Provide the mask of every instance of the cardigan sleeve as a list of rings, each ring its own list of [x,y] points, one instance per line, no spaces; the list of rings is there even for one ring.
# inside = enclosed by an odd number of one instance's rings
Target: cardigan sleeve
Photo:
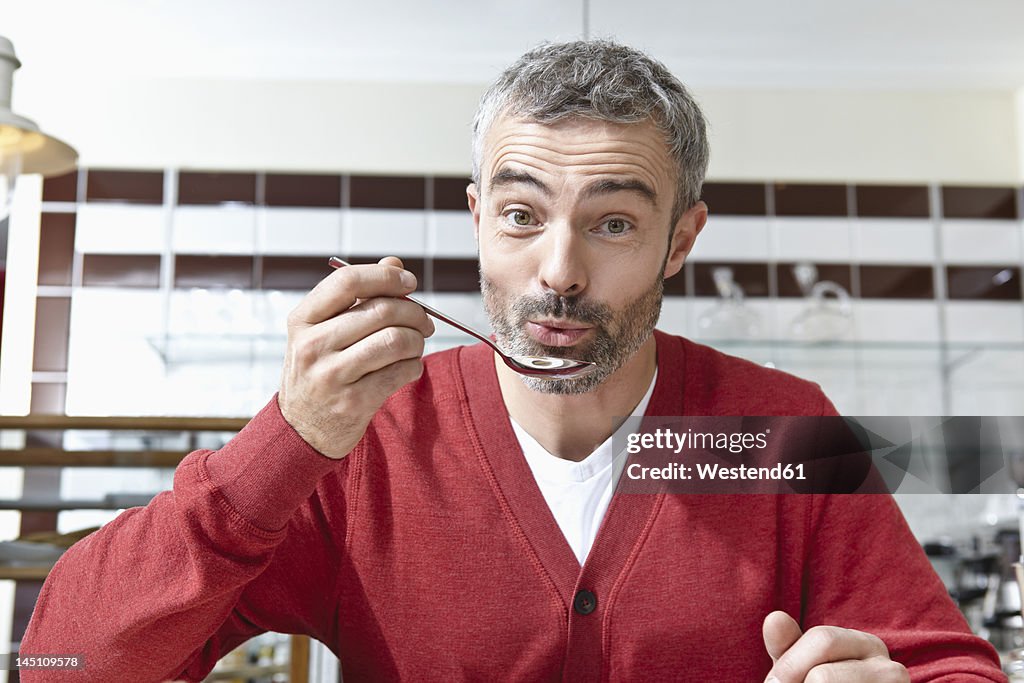
[[[327,639],[333,620],[323,594],[339,558],[323,535],[344,532],[343,518],[345,505],[325,505],[323,479],[346,466],[319,453],[303,441],[281,416],[276,397],[234,438],[219,451],[195,450],[177,466],[172,490],[157,495],[146,507],[132,508],[70,548],[55,565],[44,584],[20,648],[21,655],[85,655],[84,670],[22,671],[22,681],[126,680],[161,681],[169,679],[202,680],[220,656],[257,633],[269,630],[304,633]]]
[[[913,681],[1006,681],[995,649],[986,641],[972,634],[965,620],[908,527],[894,499],[888,494],[813,495],[810,517],[809,549],[804,572],[804,608],[799,620],[804,631],[816,625],[834,625],[872,633],[884,641],[892,659],[905,665]]]
[[[871,633],[881,638],[889,649],[890,658],[906,666],[912,681],[1006,681],[995,647],[973,633],[911,531],[894,498],[888,493],[810,495],[803,589],[803,610],[799,620],[804,631],[816,625],[834,625]],[[823,394],[819,415],[834,416],[839,413]]]

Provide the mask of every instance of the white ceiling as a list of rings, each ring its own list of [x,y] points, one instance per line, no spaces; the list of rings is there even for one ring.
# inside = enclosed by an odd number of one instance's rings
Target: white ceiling
[[[313,0],[25,0],[0,7],[0,34],[11,39],[24,66],[16,79],[154,77],[314,80],[318,79],[449,82],[486,82],[524,50],[540,41],[576,38],[583,34],[584,0],[407,0],[368,2]],[[669,65],[686,82],[697,87],[1024,88],[1024,0],[802,0],[769,3],[763,0],[589,0],[590,35],[610,36],[643,48]]]

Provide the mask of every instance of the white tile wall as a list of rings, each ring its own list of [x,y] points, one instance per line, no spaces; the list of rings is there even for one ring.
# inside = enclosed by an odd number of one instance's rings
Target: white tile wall
[[[941,224],[941,230],[944,260],[948,263],[959,264],[990,264],[1001,265],[1021,262],[1021,225],[1019,221],[1001,220],[946,220]]]
[[[1024,305],[1018,302],[952,301],[945,304],[947,340],[953,342],[1024,342]]]
[[[938,347],[914,344],[895,346],[888,344],[874,344],[869,341],[856,350],[853,360],[857,373],[860,391],[856,412],[863,415],[942,415],[944,411],[942,373],[943,357]]]
[[[687,324],[685,328],[693,338],[700,340],[733,339],[742,338],[729,330],[753,328],[754,332],[748,336],[752,339],[767,339],[773,336],[777,327],[776,315],[777,303],[769,299],[755,298],[746,298],[738,310],[729,306],[720,306],[718,299],[714,297],[694,297],[686,299]]]
[[[164,371],[164,366],[159,354],[146,340],[160,336],[163,315],[162,294],[155,290],[89,287],[77,290],[72,297],[69,340],[67,408],[69,414],[112,415],[145,415],[164,414],[164,396],[160,386]]]
[[[226,206],[179,206],[174,209],[172,236],[172,245],[175,252],[186,254],[256,254],[256,208],[249,206]]]
[[[696,262],[733,261],[764,261],[770,258],[769,220],[764,217],[712,216],[696,239],[690,258]]]
[[[862,341],[883,342],[938,342],[940,338],[939,317],[939,306],[935,301],[887,300],[859,300],[854,303],[854,314],[857,339]]]
[[[81,253],[132,254],[155,254],[164,252],[166,242],[165,209],[161,206],[140,206],[128,204],[84,203],[78,207],[75,230],[75,249]]]
[[[1024,415],[1024,397],[1014,381],[1008,381],[1004,375],[1002,378],[993,378],[989,381],[975,380],[960,382],[954,380],[952,384],[953,389],[951,397],[950,412],[959,415],[974,415],[1017,416]]]
[[[1012,344],[1002,347],[974,349],[953,348],[949,350],[950,364],[949,381],[951,404],[954,414],[981,415],[1006,415],[1015,416],[1024,415],[1024,393],[1019,386],[1024,379],[1024,348]]]
[[[349,209],[345,216],[344,239],[344,252],[353,256],[368,255],[422,256],[426,250],[426,212],[419,210]]]
[[[216,344],[216,338],[222,335],[233,337],[246,335],[284,334],[283,319],[277,319],[279,312],[270,307],[270,292],[260,292],[236,290],[206,290],[199,287],[187,290],[175,289],[169,293],[168,329],[179,335],[209,336]]]
[[[668,333],[686,336],[691,328],[689,323],[690,311],[698,300],[681,297],[666,297],[663,302],[660,318],[657,324],[657,328]]]
[[[928,219],[877,219],[861,218],[850,221],[854,245],[853,258],[863,263],[932,264],[935,259],[935,239],[933,222]]]
[[[340,209],[322,208],[305,208],[263,207],[257,210],[257,253],[280,255],[311,255],[324,256],[342,253],[342,213]]]
[[[490,324],[483,303],[482,296],[478,293],[421,293],[417,298],[449,315],[481,332],[490,334]],[[437,320],[437,337],[449,334],[462,336],[462,333]]]
[[[1009,521],[1014,513],[1015,497],[1011,494],[997,496],[930,494],[896,494],[896,500],[907,519],[912,531],[920,541],[933,541],[943,538],[968,539],[973,535],[980,534],[990,539],[994,537],[995,529],[991,524],[996,520]]]
[[[819,310],[818,305],[805,298],[784,298],[775,302],[775,325],[772,338],[779,339],[815,342],[820,341],[852,341],[855,337],[855,318],[852,312],[846,316],[840,315],[841,310],[835,300],[830,298],[824,303],[823,310]],[[811,315],[820,316],[818,320],[812,319]],[[826,330],[831,330],[826,338]],[[803,337],[799,334],[810,335]]]
[[[774,257],[780,261],[808,260],[820,262],[849,262],[852,255],[851,224],[848,218],[788,217],[774,219],[772,226],[774,237]]]
[[[474,227],[472,215],[469,211],[432,211],[427,213],[427,254],[440,257],[477,257],[477,245],[474,235]]]

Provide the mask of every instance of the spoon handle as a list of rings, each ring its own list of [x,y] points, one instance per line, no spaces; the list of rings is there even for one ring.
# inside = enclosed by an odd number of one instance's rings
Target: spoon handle
[[[485,343],[500,354],[504,355],[495,343],[487,336],[451,318],[423,302],[411,296],[406,296],[400,297],[421,306],[427,313],[440,320],[476,338]],[[329,259],[329,265],[334,268],[352,265],[336,256]]]

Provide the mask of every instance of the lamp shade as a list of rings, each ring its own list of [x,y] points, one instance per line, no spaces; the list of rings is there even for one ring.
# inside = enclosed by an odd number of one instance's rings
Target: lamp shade
[[[45,176],[59,175],[76,167],[78,157],[77,152],[65,142],[41,132],[36,124],[31,120],[16,114],[11,109],[11,100],[14,71],[21,66],[10,40],[0,36],[0,160],[21,159],[13,165],[4,162],[5,167],[18,169],[14,173],[41,174]]]

